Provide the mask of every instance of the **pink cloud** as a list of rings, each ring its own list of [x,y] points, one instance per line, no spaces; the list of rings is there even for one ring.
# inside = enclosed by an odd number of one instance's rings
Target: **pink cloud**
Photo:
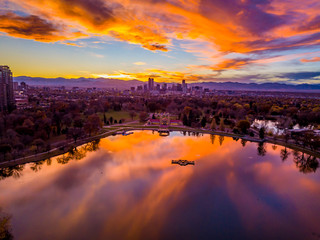
[[[314,57],[310,59],[301,59],[300,61],[305,63],[310,62],[319,62],[320,61],[320,57]]]

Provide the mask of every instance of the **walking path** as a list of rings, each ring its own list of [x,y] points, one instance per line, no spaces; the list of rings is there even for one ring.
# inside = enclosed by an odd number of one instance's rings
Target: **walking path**
[[[103,128],[109,131],[97,135],[78,140],[75,144],[73,141],[67,141],[65,145],[61,147],[56,147],[46,152],[39,153],[16,159],[4,162],[0,162],[0,167],[7,167],[14,166],[26,163],[39,161],[62,154],[68,152],[68,147],[73,146],[77,147],[86,143],[121,132],[136,130],[149,130],[158,131],[159,126],[127,125],[138,123],[137,121],[133,121],[128,123],[105,126]],[[281,140],[268,137],[262,140],[258,138],[251,137],[246,135],[240,135],[228,132],[222,131],[213,131],[209,129],[197,129],[185,126],[168,126],[169,131],[179,131],[196,132],[206,134],[211,134],[239,138],[249,141],[254,142],[267,142],[302,151],[308,154],[314,155],[320,158],[320,153],[302,147],[297,145],[290,142],[285,142]],[[119,128],[112,129],[117,126]],[[61,142],[55,143],[56,145]]]

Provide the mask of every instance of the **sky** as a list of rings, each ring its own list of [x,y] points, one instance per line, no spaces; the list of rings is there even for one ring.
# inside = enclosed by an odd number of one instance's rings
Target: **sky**
[[[128,80],[136,79],[146,81],[149,76],[160,82],[180,82],[183,78],[188,82],[214,81],[219,82],[231,81],[240,82],[275,82],[292,84],[307,83],[320,83],[320,0],[314,0],[151,0],[0,0],[0,65],[9,65],[14,76],[25,76],[53,78],[57,77],[74,78],[82,77],[91,78],[108,78]]]

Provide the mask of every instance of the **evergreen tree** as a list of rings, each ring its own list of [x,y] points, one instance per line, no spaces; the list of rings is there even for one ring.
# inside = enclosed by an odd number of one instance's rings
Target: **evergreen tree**
[[[207,120],[206,122],[206,118],[204,115],[201,120],[201,126],[204,128],[206,126]]]
[[[182,118],[183,124],[183,125],[188,126],[188,119],[186,115],[187,114],[183,114],[183,120]]]
[[[261,127],[259,131],[259,135],[260,139],[264,139],[265,135],[265,128],[263,127]]]

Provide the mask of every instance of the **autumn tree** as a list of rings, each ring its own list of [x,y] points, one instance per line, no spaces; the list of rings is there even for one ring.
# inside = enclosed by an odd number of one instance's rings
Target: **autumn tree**
[[[146,112],[142,112],[139,114],[139,119],[141,124],[142,123],[146,122],[148,115]]]
[[[45,142],[41,139],[36,139],[33,141],[33,145],[37,146],[36,147],[36,151],[39,152],[40,152],[41,149],[45,146]]]
[[[133,120],[136,115],[137,115],[135,111],[130,111],[129,114],[132,120]]]
[[[92,133],[96,133],[100,129],[102,125],[100,117],[96,114],[93,114],[89,116],[84,126],[84,130],[91,136]]]
[[[110,105],[108,101],[104,101],[103,106],[104,113],[108,111],[110,107]]]
[[[76,143],[78,139],[82,137],[84,134],[83,129],[79,128],[71,127],[73,128],[69,128],[67,134],[67,138],[71,138],[75,141],[73,142]]]
[[[3,160],[5,160],[5,158],[6,154],[11,152],[12,151],[12,147],[8,144],[1,144],[0,147],[0,151],[3,155]]]
[[[237,128],[244,134],[246,134],[248,129],[250,128],[250,122],[247,120],[240,120],[237,124]]]
[[[65,125],[66,129],[70,127],[72,123],[72,116],[71,114],[67,114],[63,116],[62,119],[62,123]]]
[[[79,128],[83,128],[84,122],[82,118],[78,116],[78,117],[75,118],[73,124],[74,127]]]

